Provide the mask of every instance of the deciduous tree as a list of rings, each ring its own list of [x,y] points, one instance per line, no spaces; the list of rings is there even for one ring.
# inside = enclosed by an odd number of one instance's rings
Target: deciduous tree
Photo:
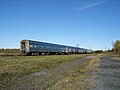
[[[114,51],[118,54],[120,54],[120,41],[118,39],[114,44]]]

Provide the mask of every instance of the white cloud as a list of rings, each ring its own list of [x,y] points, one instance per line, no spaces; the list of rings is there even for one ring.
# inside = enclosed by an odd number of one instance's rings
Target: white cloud
[[[89,8],[94,7],[98,5],[102,4],[106,2],[106,0],[102,0],[104,1],[101,1],[89,4],[84,6],[80,8],[80,10],[84,10]]]

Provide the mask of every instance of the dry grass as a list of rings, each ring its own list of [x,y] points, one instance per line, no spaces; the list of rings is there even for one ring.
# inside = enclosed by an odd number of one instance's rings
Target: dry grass
[[[87,55],[59,55],[61,56],[57,55],[53,55],[55,56],[13,56],[1,57],[0,60],[0,67],[1,65],[0,70],[0,88],[7,89],[9,89],[9,86],[13,83],[15,82],[13,81],[20,77],[22,77],[26,75],[28,75],[35,72],[38,72],[45,69],[49,69],[57,67],[57,65],[61,64],[62,63],[72,62],[73,61],[78,60],[86,56]]]
[[[20,49],[0,49],[0,56],[13,56],[20,55]]]
[[[95,72],[97,72],[97,71],[99,64],[96,63],[99,62],[100,58],[98,57],[94,59],[89,62],[84,63],[83,65],[77,68],[71,72],[71,74],[66,77],[63,78],[56,83],[51,89],[52,90],[86,90],[95,86],[95,80],[94,82]]]
[[[120,56],[113,56],[113,58],[112,56],[113,60],[120,61]]]

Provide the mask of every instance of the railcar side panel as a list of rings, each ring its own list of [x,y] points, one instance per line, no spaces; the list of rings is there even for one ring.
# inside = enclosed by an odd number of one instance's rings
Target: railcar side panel
[[[26,54],[31,53],[47,53],[51,52],[58,53],[92,53],[92,50],[88,49],[74,47],[62,45],[48,43],[42,42],[33,41],[29,40],[22,40],[20,44],[21,44],[20,51],[24,53],[28,53]]]

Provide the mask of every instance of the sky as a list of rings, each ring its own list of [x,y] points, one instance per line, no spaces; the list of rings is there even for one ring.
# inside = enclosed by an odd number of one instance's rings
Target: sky
[[[99,50],[105,50],[105,45],[107,49],[111,49],[112,47],[112,42],[118,40],[120,40],[120,0],[0,0],[0,48],[19,48],[20,46],[20,41],[24,39],[39,41],[53,43],[72,46],[77,46],[75,45],[79,44],[79,47],[85,48],[89,48],[95,50],[101,49]]]

